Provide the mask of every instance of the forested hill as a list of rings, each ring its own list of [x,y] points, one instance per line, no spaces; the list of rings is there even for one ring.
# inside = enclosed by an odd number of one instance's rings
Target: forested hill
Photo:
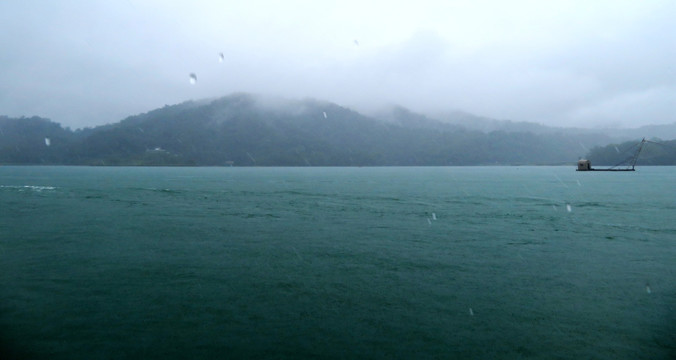
[[[611,144],[606,146],[593,148],[588,155],[588,159],[595,165],[615,166],[619,164],[626,164],[634,155],[638,151],[639,142],[634,141],[632,142],[626,142],[619,144]],[[650,141],[645,144],[639,154],[636,165],[676,165],[676,140],[668,141]]]
[[[512,132],[496,131],[488,133],[443,123],[400,108],[384,118],[369,117],[332,103],[313,100],[289,100],[266,98],[248,94],[236,94],[219,99],[189,102],[161,108],[125,119],[117,123],[84,130],[72,131],[46,119],[0,117],[0,164],[136,165],[259,166],[318,166],[457,165],[573,164],[577,159],[586,155],[591,148],[609,143],[609,139],[603,135],[587,134]]]

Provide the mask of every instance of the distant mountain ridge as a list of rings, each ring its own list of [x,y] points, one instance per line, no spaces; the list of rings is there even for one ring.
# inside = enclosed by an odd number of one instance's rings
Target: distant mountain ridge
[[[468,128],[447,118],[439,120],[398,106],[371,117],[329,102],[312,99],[292,100],[238,93],[223,98],[184,102],[128,117],[120,122],[89,129],[72,131],[46,119],[0,117],[0,164],[138,165],[251,166],[385,166],[571,164],[594,148],[611,143],[613,138],[603,134],[537,126],[527,123],[503,123],[503,128],[489,131]],[[501,125],[485,118],[485,124]],[[467,120],[474,115],[464,114]]]
[[[596,128],[554,127],[532,122],[515,121],[507,120],[499,120],[478,116],[460,111],[456,111],[432,115],[430,117],[446,123],[464,127],[468,129],[481,131],[487,133],[495,131],[520,132],[530,132],[536,134],[558,133],[579,134],[591,134],[604,135],[613,141],[628,141],[643,137],[650,138],[659,138],[665,140],[676,139],[676,123],[659,125],[647,125],[636,128],[619,129],[609,128]]]

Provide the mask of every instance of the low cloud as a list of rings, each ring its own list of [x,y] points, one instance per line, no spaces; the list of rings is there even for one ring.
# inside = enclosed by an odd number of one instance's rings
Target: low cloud
[[[440,7],[424,1],[409,11],[346,3],[354,9],[329,12],[324,7],[301,2],[269,11],[264,6],[244,5],[236,8],[205,2],[189,8],[172,7],[151,3],[64,2],[45,5],[27,2],[0,5],[0,19],[10,31],[0,34],[5,50],[0,56],[4,76],[0,88],[0,114],[14,116],[40,115],[72,127],[92,126],[116,121],[133,114],[192,99],[213,98],[239,91],[299,98],[312,97],[367,111],[388,104],[398,104],[423,113],[460,110],[491,118],[538,122],[550,125],[594,127],[612,125],[625,127],[676,122],[674,95],[676,91],[676,26],[670,17],[676,10],[675,2],[585,4],[580,2],[555,3],[557,12],[542,6],[533,10],[518,1],[509,7],[487,1],[481,4],[501,11],[488,13],[480,6]],[[195,72],[198,82],[191,86],[188,76]],[[387,9],[387,20],[379,17]]]

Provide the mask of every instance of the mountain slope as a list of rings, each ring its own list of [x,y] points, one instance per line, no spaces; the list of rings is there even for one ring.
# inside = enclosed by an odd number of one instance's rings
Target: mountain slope
[[[604,146],[595,147],[588,153],[588,158],[594,165],[613,166],[629,164],[638,150],[639,142],[635,141],[631,141],[618,144],[611,144]],[[643,147],[638,158],[637,165],[676,165],[676,140],[666,141],[661,141],[656,139],[653,141],[648,141]]]
[[[488,133],[495,131],[516,132],[529,132],[535,134],[541,134],[564,133],[572,135],[593,135],[598,137],[600,141],[606,143],[639,139],[643,137],[649,138],[672,139],[676,139],[676,123],[657,125],[647,125],[636,128],[617,129],[615,128],[598,128],[594,129],[582,128],[565,128],[548,126],[532,122],[518,122],[507,120],[498,120],[474,115],[458,111],[437,114],[428,116],[444,123],[463,127]]]
[[[43,119],[20,119],[0,118],[0,162],[20,164],[145,165],[167,165],[308,166],[444,165],[551,164],[572,163],[586,154],[590,148],[609,143],[603,136],[555,131],[540,133],[521,131],[500,131],[484,132],[446,123],[400,108],[377,117],[370,117],[332,103],[310,99],[288,100],[240,93],[217,99],[185,102],[129,117],[117,123],[74,132]],[[7,140],[15,138],[25,132],[21,146]],[[53,138],[49,147],[45,145],[45,137]]]

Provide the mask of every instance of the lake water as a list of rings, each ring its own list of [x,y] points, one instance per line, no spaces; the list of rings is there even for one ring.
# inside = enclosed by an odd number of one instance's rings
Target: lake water
[[[571,167],[227,168],[0,167],[0,358],[76,359],[259,358],[410,359],[449,358],[490,359],[666,359],[676,357],[676,167],[641,167],[635,172],[577,172]]]

